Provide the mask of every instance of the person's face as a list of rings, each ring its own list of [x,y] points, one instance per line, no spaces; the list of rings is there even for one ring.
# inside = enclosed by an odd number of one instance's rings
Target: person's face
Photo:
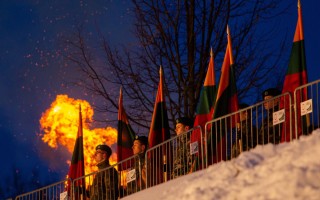
[[[248,111],[244,111],[240,112],[240,120],[241,122],[247,120]]]
[[[142,143],[138,140],[135,140],[133,143],[132,150],[133,148],[133,154],[135,155],[141,153],[145,151],[145,145],[141,144]]]
[[[189,126],[185,126],[184,124],[180,123],[176,124],[176,126],[175,131],[177,135],[179,135],[187,131],[188,129],[189,131]]]
[[[275,106],[277,105],[279,100],[278,99],[274,99],[276,100],[265,102],[264,104],[264,108],[267,110],[271,109]],[[273,98],[273,96],[266,96],[265,95],[264,100],[268,100]]]
[[[105,151],[97,150],[94,155],[96,162],[99,163],[103,161],[107,158],[107,153]]]

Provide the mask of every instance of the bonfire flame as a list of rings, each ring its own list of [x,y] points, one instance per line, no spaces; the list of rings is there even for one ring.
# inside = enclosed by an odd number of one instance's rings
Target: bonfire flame
[[[81,104],[82,109],[83,131],[84,156],[85,174],[88,174],[94,171],[97,171],[96,164],[94,159],[95,147],[99,144],[106,144],[110,146],[117,142],[117,130],[111,127],[90,129],[90,126],[94,112],[88,101],[70,98],[66,95],[57,95],[56,99],[46,111],[42,115],[40,122],[41,128],[44,133],[41,139],[52,148],[57,148],[61,146],[65,147],[70,154],[70,160],[66,161],[69,165],[77,136],[79,122],[78,124],[79,116],[79,105]],[[114,152],[110,159],[110,165],[116,163],[117,156]]]

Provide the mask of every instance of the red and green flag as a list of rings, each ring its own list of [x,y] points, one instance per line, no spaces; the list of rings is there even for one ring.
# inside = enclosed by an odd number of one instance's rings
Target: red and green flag
[[[214,110],[214,106],[216,95],[217,90],[215,80],[214,61],[212,48],[210,54],[210,59],[204,84],[201,90],[199,101],[197,105],[196,114],[194,122],[194,127],[199,126],[199,124],[204,131],[204,127],[205,123],[212,119]],[[199,134],[193,134],[198,132],[193,132],[191,138],[192,141],[198,141],[200,138]]]
[[[298,19],[294,36],[292,50],[291,48],[291,53],[287,71],[284,82],[282,92],[283,93],[289,92],[292,97],[292,104],[294,101],[294,92],[296,88],[303,85],[308,83],[307,74],[306,62],[303,27],[301,5],[300,0],[298,0]],[[297,123],[298,130],[297,132],[298,136],[302,134],[302,130],[301,126],[306,127],[306,117],[300,118],[300,102],[307,100],[307,92],[306,88],[301,91],[301,93],[297,93],[297,98],[296,96],[297,104],[297,108],[296,108],[298,119]],[[282,133],[281,142],[291,141],[291,137],[289,133],[290,127],[290,121],[286,120],[285,124],[285,128]],[[294,122],[294,114],[293,109],[291,118],[293,123]],[[293,124],[292,129],[292,133],[294,133],[295,127],[294,123],[291,124]],[[286,116],[289,116],[289,109],[286,109]],[[293,139],[297,137],[293,134]],[[301,123],[301,120],[305,122]]]
[[[164,87],[164,80],[162,67],[160,67],[160,81],[158,87],[154,108],[148,139],[148,144],[150,149],[151,148],[165,141],[170,138],[170,133],[168,119],[167,111],[165,101],[163,89]]]
[[[223,63],[221,70],[220,80],[219,81],[219,85],[216,98],[216,102],[214,108],[214,112],[213,119],[216,119],[225,115],[238,111],[239,107],[238,103],[238,99],[236,83],[234,67],[234,62],[233,58],[231,37],[228,25],[227,28],[227,34],[228,42]],[[213,135],[215,135],[215,131],[218,130],[217,135],[216,141],[211,141],[215,144],[209,144],[215,147],[213,153],[213,162],[217,162],[226,159],[226,136],[225,134],[227,130],[223,130],[226,126],[223,122],[227,123],[227,127],[235,128],[237,120],[236,115],[225,122],[225,120],[221,121],[218,126],[212,127],[210,131],[213,131]]]
[[[79,124],[77,136],[75,143],[71,163],[68,174],[68,178],[72,180],[76,179],[85,175],[84,161],[83,140],[83,129],[82,120],[81,105],[79,105]],[[75,199],[78,199],[79,195],[83,193],[80,191],[85,191],[85,177],[74,182],[74,190],[78,192],[76,193],[75,194]],[[71,183],[72,182],[68,181],[68,192],[70,196]]]
[[[191,135],[191,143],[197,142],[198,144],[198,152],[197,154],[202,151],[201,146],[202,142],[201,140],[204,136],[205,128],[205,124],[212,119],[214,110],[214,106],[216,95],[216,89],[217,91],[215,80],[214,58],[212,49],[211,48],[210,54],[210,58],[207,71],[203,87],[202,87],[199,99],[197,106],[195,119],[194,121],[194,125],[195,129],[193,131]],[[193,167],[194,167],[193,171],[194,170],[199,168],[198,157],[197,158],[195,162],[196,162]],[[195,128],[198,126],[199,126],[201,127],[202,133],[199,128]]]
[[[164,87],[164,81],[163,70],[160,66],[160,81],[158,87],[157,94],[154,107],[150,129],[148,137],[148,142],[149,148],[157,148],[152,150],[148,154],[148,159],[149,165],[148,163],[149,171],[146,173],[149,173],[149,178],[147,181],[148,187],[156,185],[164,182],[169,178],[169,173],[167,167],[166,162],[170,159],[169,152],[165,144],[158,146],[157,145],[162,143],[169,139],[170,139],[170,134],[168,118],[163,89]]]
[[[118,162],[130,157],[133,156],[132,145],[133,147],[133,142],[135,137],[135,133],[131,127],[129,123],[127,115],[123,106],[123,100],[122,89],[120,89],[120,92],[118,106],[118,127],[117,148],[117,156]],[[124,163],[124,165],[120,168],[126,168]]]
[[[236,83],[234,67],[234,63],[232,49],[232,45],[229,27],[227,27],[228,41],[227,47],[223,63],[221,70],[221,73],[219,83],[214,111],[214,119],[221,117],[230,113],[232,113],[238,111],[239,107],[238,103],[238,99]]]

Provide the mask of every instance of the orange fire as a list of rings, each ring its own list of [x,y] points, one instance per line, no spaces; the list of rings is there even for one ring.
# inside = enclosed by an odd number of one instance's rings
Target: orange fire
[[[44,134],[43,134],[41,139],[51,147],[57,149],[60,145],[66,148],[70,154],[70,160],[66,161],[69,165],[71,159],[77,135],[79,123],[78,124],[79,116],[79,106],[81,103],[83,126],[83,134],[85,174],[88,174],[94,171],[97,171],[95,160],[93,158],[95,151],[95,147],[99,144],[106,144],[110,146],[117,142],[117,130],[111,127],[90,129],[94,112],[92,108],[88,102],[84,100],[70,98],[66,95],[57,95],[56,99],[46,111],[42,115],[40,122],[41,128]],[[116,153],[113,153],[110,159],[110,164],[116,163],[117,159]]]

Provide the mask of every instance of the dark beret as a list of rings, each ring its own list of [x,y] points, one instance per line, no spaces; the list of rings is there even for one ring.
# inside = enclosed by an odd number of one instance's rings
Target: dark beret
[[[136,140],[140,141],[141,144],[146,146],[147,148],[148,144],[148,138],[145,136],[135,136],[137,137],[133,140],[135,141]]]
[[[101,144],[96,146],[96,150],[101,150],[107,152],[107,153],[110,157],[112,153],[112,149],[108,146],[104,144]]]
[[[193,119],[186,117],[181,117],[177,119],[176,120],[176,124],[180,123],[186,126],[189,126],[191,129],[193,126],[193,122],[194,124]]]
[[[262,97],[264,98],[266,96],[272,96],[272,97],[280,95],[281,93],[278,89],[274,88],[270,88],[266,90],[262,93]]]

